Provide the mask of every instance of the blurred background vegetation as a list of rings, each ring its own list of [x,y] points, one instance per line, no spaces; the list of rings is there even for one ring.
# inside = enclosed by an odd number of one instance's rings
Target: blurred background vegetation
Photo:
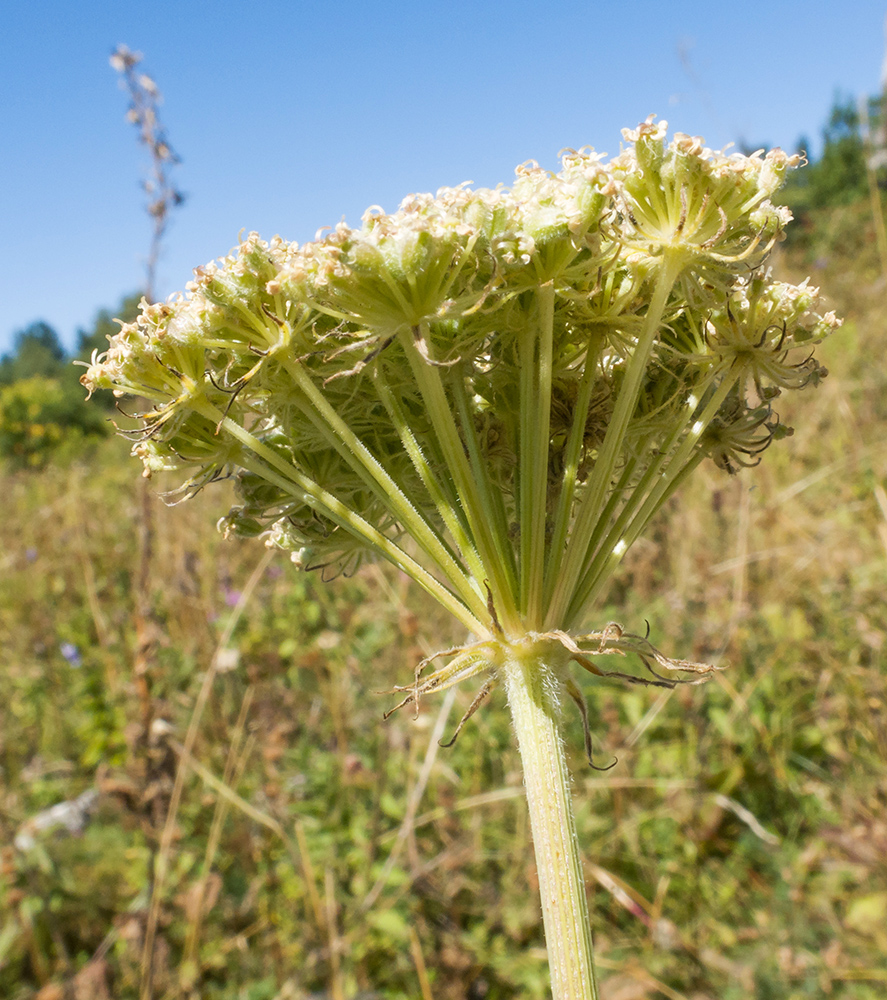
[[[79,331],[74,357],[69,357],[55,330],[44,322],[36,322],[16,334],[12,351],[0,359],[0,459],[10,469],[42,469],[51,461],[67,461],[79,455],[84,444],[106,436],[113,430],[108,418],[112,402],[109,393],[101,408],[87,402],[79,379],[83,370],[71,362],[89,360],[93,351],[106,351],[109,337],[119,329],[119,322],[129,322],[138,314],[139,293],[124,298],[113,313],[105,309],[98,312],[91,329]]]
[[[283,554],[217,536],[213,522],[228,508],[225,483],[173,511],[142,488],[126,443],[109,435],[111,408],[84,407],[76,369],[51,328],[35,323],[0,362],[0,642],[0,995],[17,1000],[127,1000],[145,995],[180,1000],[276,1000],[402,998],[492,1000],[545,996],[545,953],[520,771],[504,700],[494,697],[447,751],[436,740],[451,733],[474,692],[424,700],[419,714],[380,719],[393,700],[380,693],[410,678],[418,657],[462,639],[431,603],[387,566],[331,582],[295,572]],[[736,478],[706,467],[633,551],[593,627],[614,619],[651,636],[669,654],[730,664],[709,686],[661,693],[584,683],[599,753],[619,760],[606,774],[589,771],[577,718],[571,746],[577,814],[605,1000],[876,999],[887,994],[887,697],[885,691],[887,556],[887,300],[859,109],[839,99],[827,121],[823,157],[795,175],[783,194],[798,218],[775,264],[794,281],[810,273],[847,323],[821,350],[830,378],[785,405],[796,434]],[[77,356],[87,358],[137,308],[134,294],[80,335]]]

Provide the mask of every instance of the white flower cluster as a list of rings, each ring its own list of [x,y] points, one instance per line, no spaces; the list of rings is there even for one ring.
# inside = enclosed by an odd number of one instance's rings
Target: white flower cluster
[[[304,246],[250,234],[225,258],[197,270],[184,295],[144,308],[84,375],[85,385],[148,399],[134,447],[148,469],[188,469],[187,491],[235,469],[243,502],[222,521],[226,531],[267,535],[303,565],[351,570],[368,551],[405,563],[390,549],[404,533],[420,538],[425,570],[448,581],[462,571],[479,592],[491,558],[505,563],[498,589],[521,591],[520,578],[542,578],[527,531],[539,532],[555,551],[547,566],[557,573],[563,549],[575,540],[587,549],[571,573],[576,594],[590,594],[612,548],[608,524],[631,540],[691,464],[708,454],[727,471],[752,462],[778,431],[772,403],[780,391],[815,383],[824,373],[809,350],[838,324],[833,314],[820,312],[816,289],[774,281],[764,263],[791,216],[769,200],[797,159],[777,150],[748,156],[711,152],[700,139],[678,133],[668,144],[664,124],[650,120],[624,135],[628,146],[610,163],[589,149],[565,151],[558,174],[525,163],[510,189],[474,190],[465,185],[407,198],[393,215],[371,208],[355,230],[343,224]]]

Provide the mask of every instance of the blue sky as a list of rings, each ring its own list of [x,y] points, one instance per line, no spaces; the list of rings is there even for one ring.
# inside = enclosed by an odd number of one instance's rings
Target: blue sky
[[[159,295],[183,288],[192,268],[228,251],[243,228],[303,242],[343,217],[355,224],[369,204],[393,210],[405,194],[469,180],[484,186],[511,182],[514,166],[530,158],[555,168],[559,149],[589,144],[612,155],[619,151],[620,130],[655,112],[677,130],[703,135],[714,148],[732,141],[793,147],[803,134],[817,147],[821,128],[836,93],[857,95],[878,92],[884,55],[885,0],[856,0],[844,6],[818,0],[724,3],[713,0],[624,0],[388,3],[352,2],[159,3],[37,1],[6,5],[0,39],[0,213],[6,233],[0,277],[0,352],[8,349],[15,331],[40,318],[54,326],[68,346],[100,307],[111,307],[142,284],[150,231],[139,184],[148,162],[124,116],[127,102],[107,59],[118,42],[145,53],[144,66],[164,93],[163,117],[171,142],[183,159],[176,181],[189,198],[174,218],[158,273]]]

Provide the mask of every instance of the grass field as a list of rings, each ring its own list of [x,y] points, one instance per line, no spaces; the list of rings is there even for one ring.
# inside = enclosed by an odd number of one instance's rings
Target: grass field
[[[297,574],[283,554],[217,536],[213,524],[228,508],[224,484],[173,510],[143,491],[125,443],[112,439],[72,464],[36,473],[0,472],[4,514],[0,525],[0,995],[16,1000],[138,998],[144,938],[153,926],[153,996],[218,1000],[543,997],[547,975],[526,809],[504,698],[495,696],[447,750],[436,741],[451,734],[474,692],[425,699],[415,720],[408,710],[382,722],[392,685],[408,682],[422,653],[463,639],[425,597],[387,567],[366,567],[350,580]],[[591,627],[618,620],[673,655],[729,665],[710,685],[661,693],[585,681],[599,763],[619,762],[605,774],[588,769],[578,717],[571,734],[574,790],[604,996],[607,1000],[874,999],[887,995],[887,652],[887,326],[883,284],[833,258],[820,275],[848,322],[821,350],[830,378],[781,408],[795,437],[775,444],[760,466],[733,478],[707,465],[634,550]],[[93,789],[99,792],[81,832],[33,831],[33,816]]]

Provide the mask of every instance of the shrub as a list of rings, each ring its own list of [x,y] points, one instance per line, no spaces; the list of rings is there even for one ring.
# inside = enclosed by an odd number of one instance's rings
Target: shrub
[[[85,406],[75,383],[68,383],[59,378],[36,375],[0,388],[0,456],[10,460],[14,466],[26,468],[42,468],[58,451],[72,448],[90,436],[102,436],[108,433],[108,423],[101,411]]]

